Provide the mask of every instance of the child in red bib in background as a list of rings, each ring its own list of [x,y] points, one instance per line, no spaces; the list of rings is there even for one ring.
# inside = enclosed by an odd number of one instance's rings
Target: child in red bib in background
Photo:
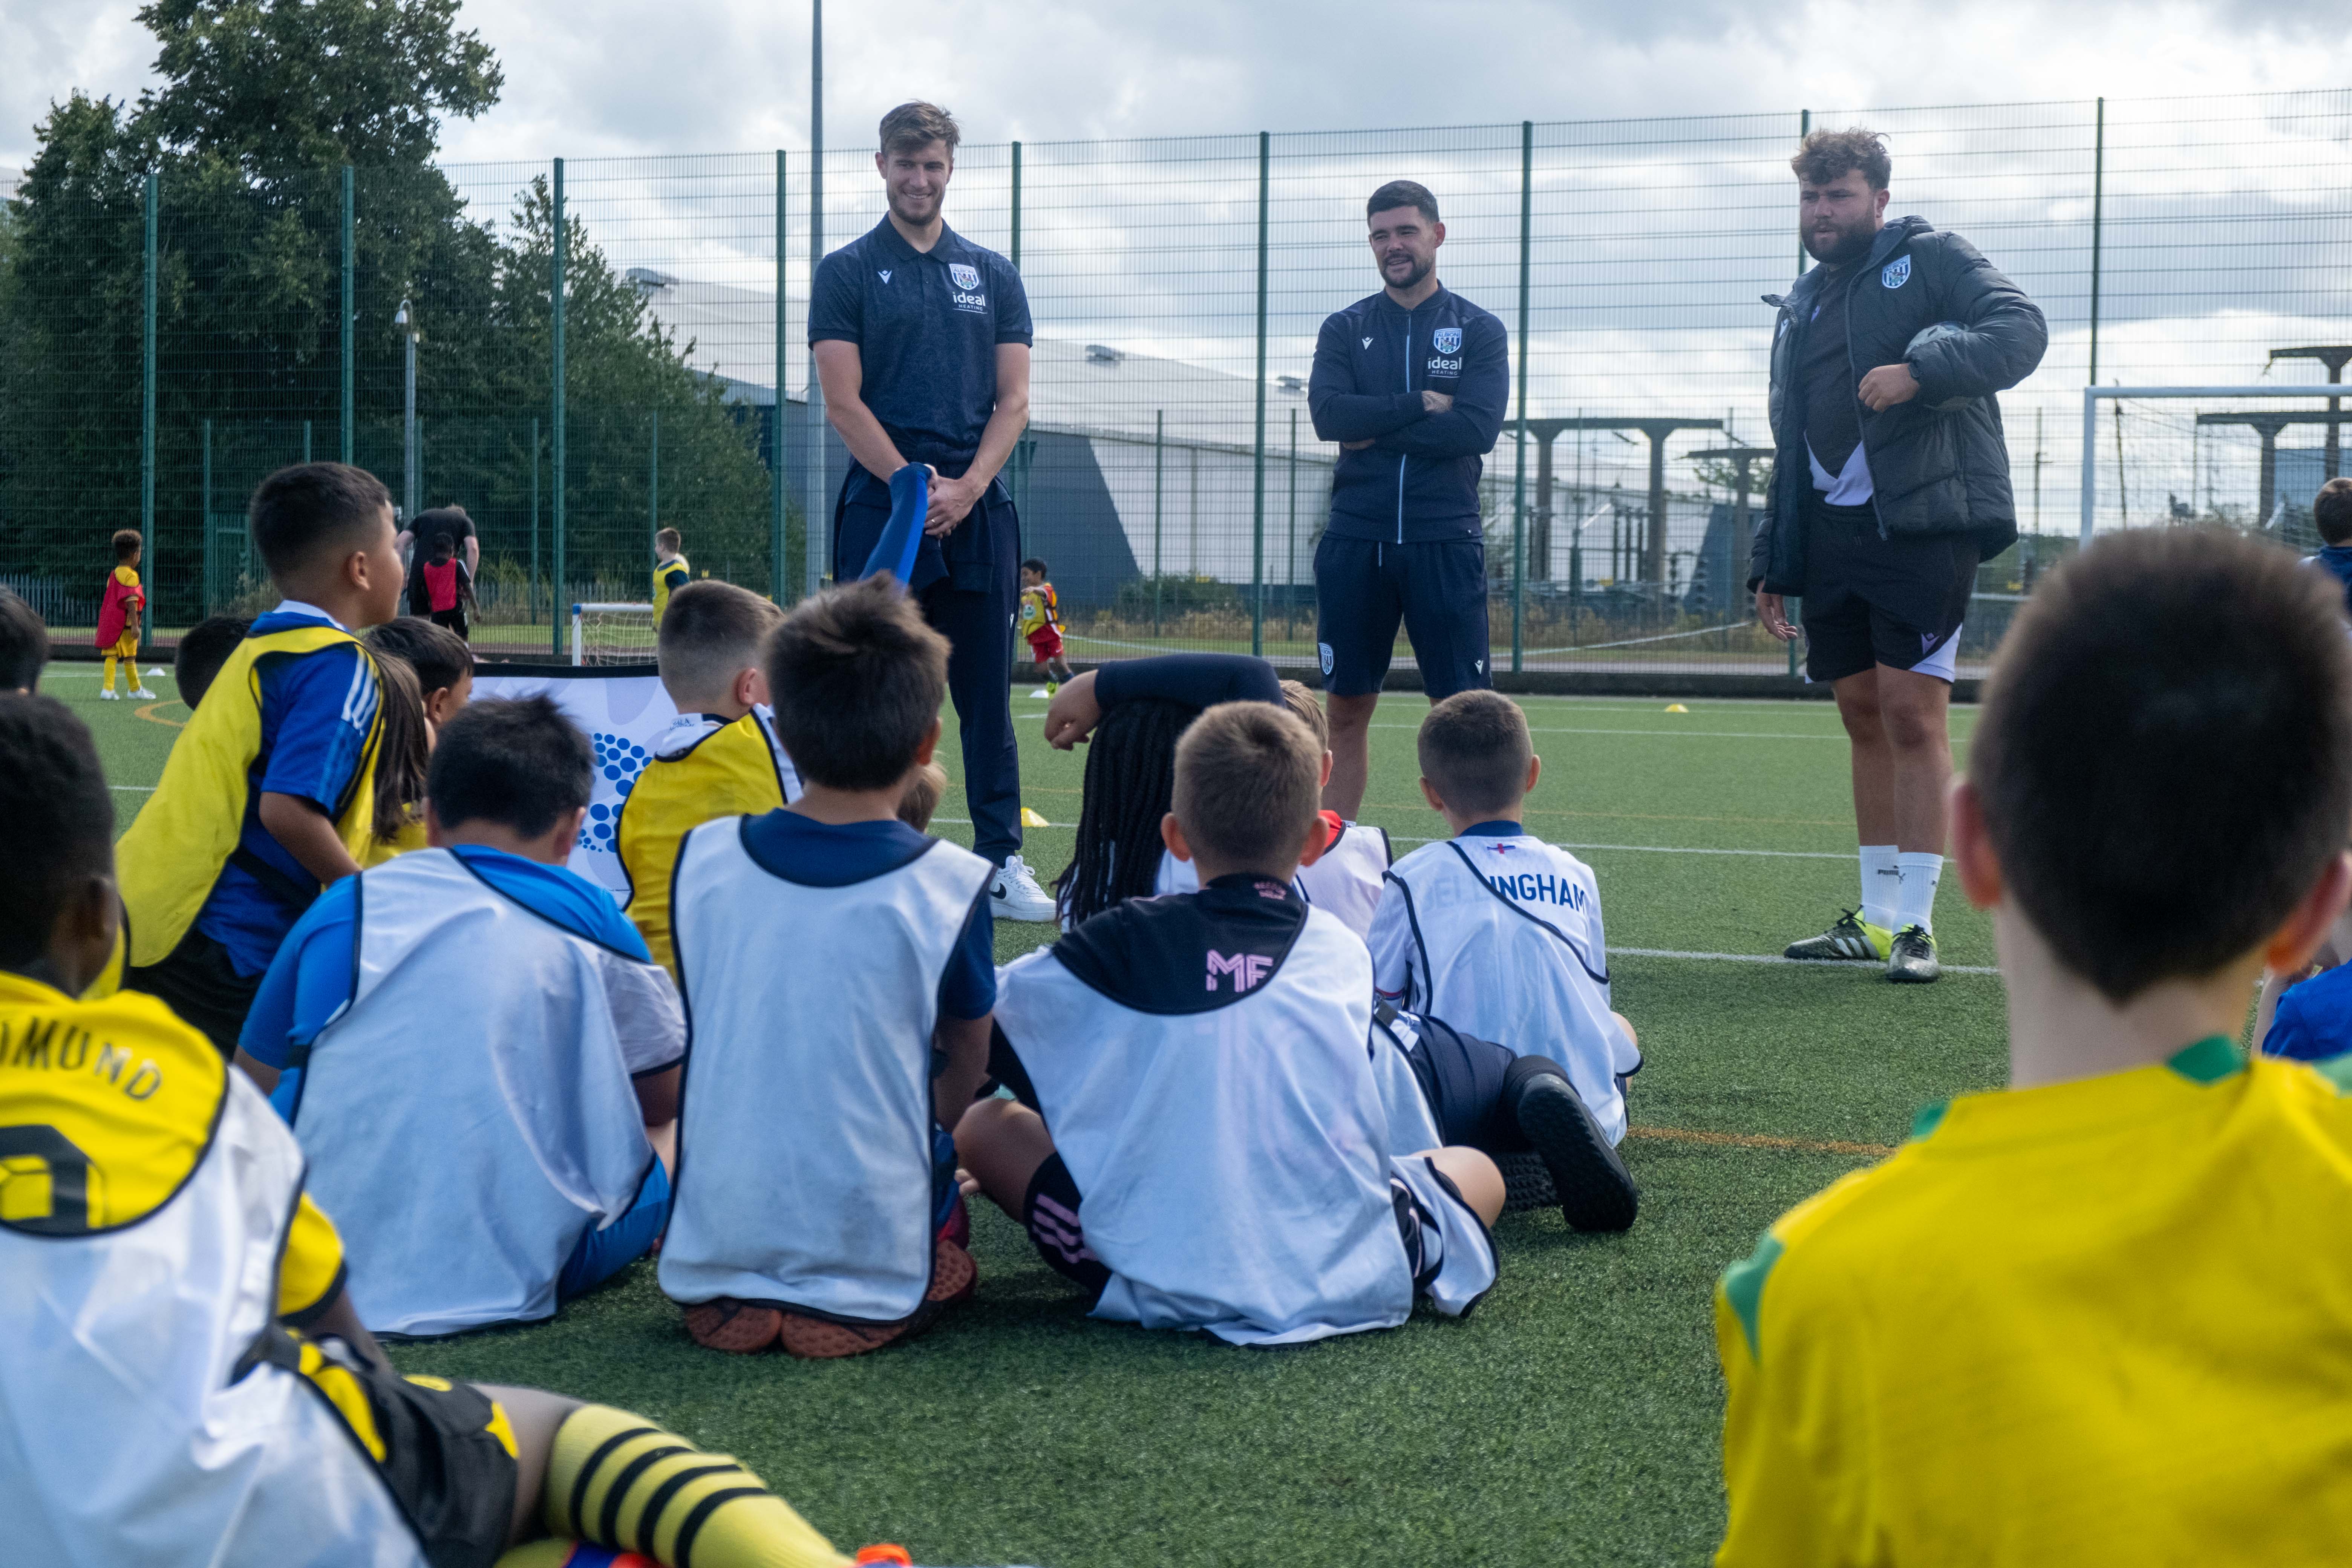
[[[98,619],[97,647],[104,652],[104,680],[100,698],[106,700],[119,700],[114,685],[118,660],[128,661],[124,693],[136,700],[154,700],[156,694],[143,687],[136,666],[142,615],[145,601],[138,569],[142,554],[142,537],[137,530],[117,530],[110,542],[118,562],[107,579]]]
[[[457,555],[455,540],[446,533],[434,536],[428,559],[419,570],[430,621],[455,632],[461,639],[469,637],[466,606],[476,600],[470,572]]]

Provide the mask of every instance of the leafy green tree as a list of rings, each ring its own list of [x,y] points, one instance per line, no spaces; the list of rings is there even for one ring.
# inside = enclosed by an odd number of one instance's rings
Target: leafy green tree
[[[353,168],[355,457],[401,493],[403,342],[392,317],[404,300],[419,331],[418,395],[427,505],[457,500],[476,516],[488,552],[527,555],[534,468],[547,520],[551,212],[542,181],[521,192],[505,221],[478,219],[432,157],[446,117],[472,118],[495,104],[502,78],[488,47],[457,25],[457,0],[155,0],[138,16],[159,37],[162,85],[131,106],[76,93],[52,110],[8,216],[0,272],[0,568],[96,583],[104,571],[103,535],[139,518],[144,180],[159,177],[157,548],[149,571],[160,616],[181,620],[236,592],[250,569],[237,523],[246,493],[271,468],[339,451],[342,166]],[[663,509],[751,582],[765,583],[768,479],[747,425],[650,317],[574,220],[570,236],[567,330],[573,579],[637,585],[649,563],[647,438],[660,408]]]

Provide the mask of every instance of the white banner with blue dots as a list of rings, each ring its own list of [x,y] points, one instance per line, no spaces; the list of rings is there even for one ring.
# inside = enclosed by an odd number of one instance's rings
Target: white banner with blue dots
[[[578,673],[552,673],[542,669],[504,674],[498,665],[478,665],[472,694],[474,700],[547,695],[589,736],[594,748],[596,770],[589,814],[570,861],[570,868],[611,890],[616,899],[625,899],[629,886],[621,868],[614,837],[620,807],[649,757],[654,742],[677,720],[677,711],[655,673],[603,674],[591,666]]]

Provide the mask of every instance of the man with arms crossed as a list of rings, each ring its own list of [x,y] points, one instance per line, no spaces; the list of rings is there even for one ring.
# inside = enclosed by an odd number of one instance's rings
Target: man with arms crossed
[[[922,462],[932,469],[928,521],[908,584],[928,623],[950,640],[949,688],[959,721],[975,850],[994,865],[991,904],[996,920],[1051,921],[1056,908],[1023,861],[1017,751],[1010,707],[1013,619],[1018,605],[1019,525],[1009,490],[997,476],[1026,424],[1032,324],[1021,279],[1006,258],[967,240],[945,226],[941,210],[961,130],[945,110],[919,101],[900,105],[882,118],[877,164],[887,190],[888,216],[870,232],[823,258],[816,274],[809,330],[829,420],[855,461],[835,508],[834,578],[843,584],[860,576],[889,516],[888,478],[906,464]]]
[[[1883,960],[1893,982],[1933,982],[1939,974],[1931,916],[1947,837],[1951,765],[1947,711],[1958,638],[1979,563],[2009,547],[2017,532],[2009,463],[1995,396],[2032,373],[2048,342],[2042,312],[1965,240],[1913,216],[1885,222],[1891,164],[1882,136],[1857,128],[1811,132],[1790,162],[1800,183],[1800,242],[1820,264],[1780,298],[1771,359],[1770,403],[1775,450],[1771,507],[1754,538],[1750,581],[1763,626],[1780,640],[1794,640],[1784,597],[1801,594],[1809,680],[1832,683],[1850,742],[1862,878],[1862,902],[1822,934],[1790,945],[1790,959]]]
[[[1318,642],[1333,758],[1323,805],[1352,823],[1365,795],[1370,728],[1402,619],[1432,703],[1462,690],[1490,686],[1485,555],[1477,492],[1484,455],[1494,448],[1510,392],[1507,334],[1500,320],[1441,286],[1434,258],[1446,235],[1434,198],[1424,186],[1402,179],[1381,185],[1368,201],[1369,242],[1385,288],[1327,319],[1321,329],[1309,384],[1309,408],[1318,437],[1339,444],[1328,521],[1315,558]]]

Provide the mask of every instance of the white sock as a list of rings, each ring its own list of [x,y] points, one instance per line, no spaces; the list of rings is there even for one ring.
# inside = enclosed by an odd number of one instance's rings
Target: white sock
[[[1892,931],[1898,900],[1898,847],[1891,844],[1880,846],[1865,845],[1860,848],[1862,919],[1868,924]]]
[[[1900,930],[1915,924],[1933,932],[1933,905],[1943,863],[1942,855],[1906,851],[1897,856],[1900,884],[1899,902],[1893,929]]]

